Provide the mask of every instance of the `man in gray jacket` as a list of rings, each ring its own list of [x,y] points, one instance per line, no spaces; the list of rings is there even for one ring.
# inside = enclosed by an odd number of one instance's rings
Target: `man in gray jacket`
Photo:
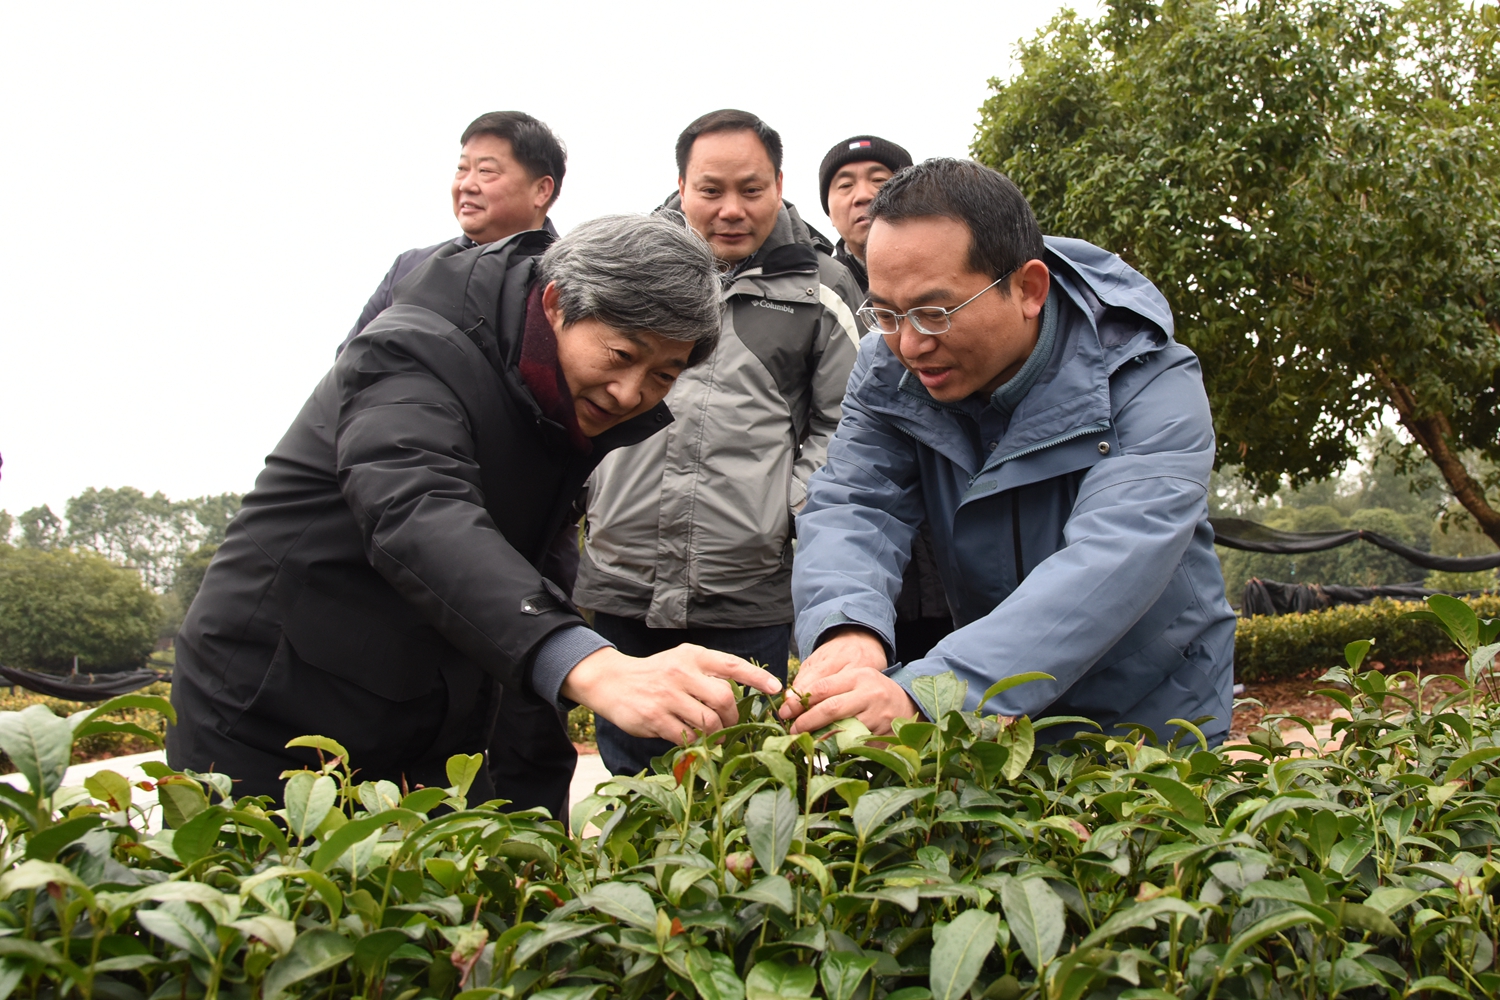
[[[1225,599],[1206,503],[1215,438],[1198,360],[1173,338],[1171,312],[1159,291],[1118,257],[1081,241],[1043,237],[1027,202],[1007,177],[969,161],[930,160],[888,181],[868,209],[870,301],[861,318],[883,335],[864,341],[844,399],[844,417],[798,521],[799,543],[793,585],[804,664],[795,684],[811,706],[789,697],[782,713],[805,732],[854,716],[875,732],[890,732],[892,719],[917,715],[914,681],[949,670],[968,683],[967,707],[1005,715],[1084,716],[1109,731],[1136,722],[1170,738],[1179,719],[1199,723],[1209,741],[1222,741],[1230,722],[1234,617]],[[958,628],[915,663],[891,664],[893,604],[915,531],[924,518],[931,525],[938,561]],[[992,684],[1028,670],[1050,675],[983,700]],[[1063,723],[1041,737],[1055,741],[1082,727]]]
[[[753,660],[785,679],[790,642],[792,522],[810,476],[823,462],[861,334],[853,313],[861,297],[848,271],[831,257],[832,248],[805,225],[793,207],[782,202],[781,138],[757,116],[727,109],[704,115],[684,130],[677,143],[678,196],[668,203],[707,241],[725,268],[721,286],[725,310],[720,344],[707,363],[680,376],[668,399],[676,420],[658,436],[608,456],[595,472],[588,489],[586,541],[573,598],[595,612],[594,629],[629,656],[690,642]],[[603,761],[615,773],[635,773],[671,746],[663,741],[632,738],[601,719],[597,733]]]

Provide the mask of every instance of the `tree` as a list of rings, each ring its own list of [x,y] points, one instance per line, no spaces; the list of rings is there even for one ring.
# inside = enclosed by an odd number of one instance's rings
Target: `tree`
[[[126,669],[143,665],[155,643],[160,610],[158,597],[145,587],[137,572],[112,566],[104,557],[93,553],[0,546],[0,662],[22,668],[59,671],[71,668],[75,655],[81,669]]]
[[[1455,0],[1243,0],[1109,0],[1105,15],[1090,23],[1067,11],[1021,50],[1020,73],[1010,82],[993,81],[973,150],[975,157],[1009,175],[1030,198],[1044,229],[1114,249],[1159,285],[1174,308],[1178,336],[1202,358],[1219,440],[1218,464],[1236,464],[1262,493],[1327,478],[1354,456],[1359,441],[1391,407],[1410,438],[1401,455],[1409,464],[1430,458],[1453,495],[1489,537],[1500,544],[1499,475],[1477,473],[1477,460],[1500,461],[1500,68],[1497,6],[1469,7]]]
[[[230,493],[173,502],[160,492],[149,496],[131,486],[118,489],[89,489],[67,501],[67,544],[94,551],[119,564],[139,569],[147,583],[160,594],[170,587],[181,563],[203,544],[220,545],[230,519],[240,506],[241,495]]]
[[[6,510],[0,510],[0,544],[9,544],[14,522],[14,518]]]
[[[59,549],[65,547],[65,533],[63,521],[46,505],[29,509],[19,516],[18,521],[22,533],[18,543],[22,547],[46,551]]]

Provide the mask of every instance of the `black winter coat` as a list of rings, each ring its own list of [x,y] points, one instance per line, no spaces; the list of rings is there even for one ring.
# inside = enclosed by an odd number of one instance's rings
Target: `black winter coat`
[[[214,558],[178,637],[173,695],[179,723],[167,733],[168,761],[175,767],[219,771],[239,780],[235,794],[280,794],[279,772],[313,763],[316,756],[284,745],[301,734],[321,734],[343,742],[361,778],[446,786],[444,763],[451,754],[483,752],[502,690],[526,690],[531,659],[542,641],[559,629],[584,623],[563,593],[537,570],[585,479],[607,451],[645,439],[671,421],[664,404],[597,437],[588,456],[570,449],[564,428],[544,417],[517,372],[526,303],[537,255],[551,238],[540,232],[494,246],[442,248],[397,288],[394,304],[340,355],[272,454]],[[472,802],[489,795],[487,774],[469,794]]]

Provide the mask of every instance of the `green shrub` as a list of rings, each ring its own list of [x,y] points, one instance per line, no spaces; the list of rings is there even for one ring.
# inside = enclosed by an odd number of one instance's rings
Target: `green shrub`
[[[1444,634],[1429,624],[1404,618],[1407,613],[1423,608],[1421,604],[1380,599],[1365,605],[1340,606],[1310,613],[1240,619],[1237,624],[1235,647],[1235,679],[1253,682],[1297,677],[1321,668],[1338,659],[1349,643],[1364,639],[1374,639],[1379,659],[1387,663],[1410,664],[1452,649]],[[1485,595],[1469,602],[1481,615],[1500,616],[1500,597]]]
[[[56,671],[70,669],[76,655],[81,670],[127,669],[143,665],[154,646],[161,609],[158,598],[143,583],[135,571],[116,568],[99,554],[64,550],[56,551],[0,546],[0,663],[21,668]]]
[[[1360,670],[1362,646],[1326,677],[1353,718],[1334,723],[1343,747],[1316,756],[1283,745],[1276,727],[1255,733],[1246,760],[1205,749],[1188,725],[1173,744],[1089,736],[1039,751],[1033,735],[1048,720],[1005,722],[964,712],[965,686],[950,675],[918,682],[928,721],[909,722],[881,741],[850,720],[816,736],[789,736],[763,697],[744,698],[739,725],[658,760],[655,774],[609,781],[572,810],[576,837],[538,811],[507,815],[464,798],[483,757],[452,757],[448,787],[404,791],[387,782],[358,781],[338,743],[311,736],[292,743],[317,748],[326,764],[288,775],[282,809],[265,799],[233,798],[230,778],[151,768],[168,830],[153,835],[126,779],[103,771],[78,788],[60,788],[70,740],[109,726],[105,713],[166,703],[131,695],[65,722],[42,706],[0,715],[0,744],[26,773],[31,791],[0,792],[8,863],[0,888],[0,994],[100,997],[348,997],[579,1000],[600,996],[907,1000],[1040,997],[1051,999],[1495,995],[1500,826],[1500,710],[1467,691],[1410,702],[1382,673]],[[1475,672],[1488,666],[1496,626],[1460,623]]]

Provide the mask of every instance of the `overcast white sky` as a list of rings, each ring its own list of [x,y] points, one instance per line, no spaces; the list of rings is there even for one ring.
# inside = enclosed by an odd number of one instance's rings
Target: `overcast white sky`
[[[562,230],[600,213],[650,210],[675,186],[672,145],[680,129],[703,111],[735,106],[760,114],[784,136],[786,195],[818,229],[833,233],[817,202],[816,168],[827,148],[848,135],[870,131],[906,145],[916,157],[965,154],[990,77],[1010,74],[1015,42],[1039,29],[1059,9],[1051,2],[763,3],[333,4],[9,3],[0,8],[0,266],[0,506],[13,514],[45,502],[57,510],[85,487],[133,486],[179,498],[248,488],[396,253],[456,235],[447,193],[461,130],[484,110],[523,109],[547,121],[569,146],[568,173],[553,216]]]

